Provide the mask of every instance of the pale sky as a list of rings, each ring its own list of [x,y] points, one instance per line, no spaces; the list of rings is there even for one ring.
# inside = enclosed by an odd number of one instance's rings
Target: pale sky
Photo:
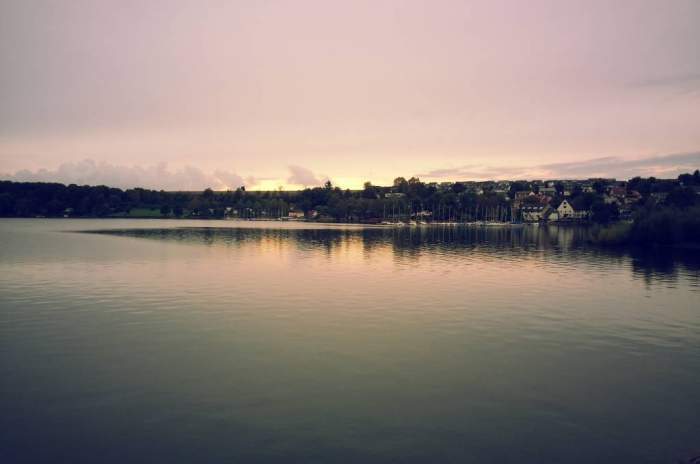
[[[700,0],[522,1],[359,1],[203,1],[0,0],[0,178],[188,189],[202,187],[295,188],[329,179],[343,187],[358,187],[366,180],[385,185],[398,175],[440,181],[485,178],[519,178],[656,175],[669,176],[700,167]]]

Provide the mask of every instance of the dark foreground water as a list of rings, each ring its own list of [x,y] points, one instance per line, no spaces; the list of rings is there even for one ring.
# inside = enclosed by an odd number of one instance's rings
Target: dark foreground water
[[[570,228],[474,229],[461,228],[373,229],[223,222],[70,220],[0,220],[0,462],[133,463],[355,462],[360,463],[674,463],[700,454],[700,259],[686,252],[609,252],[588,247],[580,241],[585,231]],[[100,229],[99,233],[67,232]]]

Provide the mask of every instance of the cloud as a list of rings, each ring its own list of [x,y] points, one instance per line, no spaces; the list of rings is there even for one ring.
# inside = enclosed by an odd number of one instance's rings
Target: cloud
[[[423,179],[477,180],[498,179],[527,179],[608,177],[629,178],[636,176],[676,177],[681,173],[694,171],[700,167],[700,152],[691,152],[632,159],[624,159],[616,157],[601,157],[579,161],[542,164],[524,167],[477,165],[468,165],[452,168],[442,168],[418,174]]]
[[[35,171],[21,170],[13,174],[0,174],[0,178],[7,180],[38,182],[58,182],[66,184],[93,185],[105,185],[122,188],[128,188],[141,187],[160,190],[202,190],[206,188],[223,189],[234,189],[243,185],[255,185],[255,178],[249,177],[245,179],[233,172],[221,170],[209,174],[196,167],[188,166],[178,169],[170,170],[165,163],[148,166],[130,166],[116,165],[87,159],[79,162],[64,163],[54,170],[40,169]]]
[[[700,152],[692,152],[632,159],[622,159],[614,157],[602,157],[579,162],[557,163],[547,164],[539,167],[544,170],[561,176],[584,177],[598,177],[609,176],[613,174],[619,177],[650,176],[658,176],[675,177],[679,174],[697,169],[700,165]]]
[[[287,182],[293,185],[312,186],[316,186],[321,184],[322,182],[312,171],[306,168],[299,166],[294,165],[290,165],[288,168],[290,172],[290,176],[287,178]]]
[[[630,83],[632,87],[649,88],[655,88],[668,89],[680,95],[687,96],[693,96],[700,95],[700,73],[685,73],[683,74],[673,74],[634,82]]]
[[[234,189],[246,185],[246,181],[239,175],[233,172],[220,170],[216,170],[213,176],[229,189]],[[247,179],[252,182],[248,182],[248,186],[255,183],[253,178],[249,176]]]

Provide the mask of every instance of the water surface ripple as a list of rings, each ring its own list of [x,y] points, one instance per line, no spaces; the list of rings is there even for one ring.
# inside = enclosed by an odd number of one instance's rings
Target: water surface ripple
[[[511,228],[428,227],[387,228],[278,223],[135,220],[0,220],[0,462],[189,462],[538,463],[677,462],[700,453],[700,258],[691,252],[602,250],[586,245],[586,229],[533,227]]]

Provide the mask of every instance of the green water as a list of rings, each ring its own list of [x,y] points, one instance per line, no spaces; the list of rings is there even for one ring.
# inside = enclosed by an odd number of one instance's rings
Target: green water
[[[0,220],[0,462],[176,463],[181,462],[539,463],[675,462],[700,454],[700,257],[688,252],[599,250],[584,244],[584,229],[527,227],[510,229],[450,227],[390,229],[274,223],[141,220]]]

